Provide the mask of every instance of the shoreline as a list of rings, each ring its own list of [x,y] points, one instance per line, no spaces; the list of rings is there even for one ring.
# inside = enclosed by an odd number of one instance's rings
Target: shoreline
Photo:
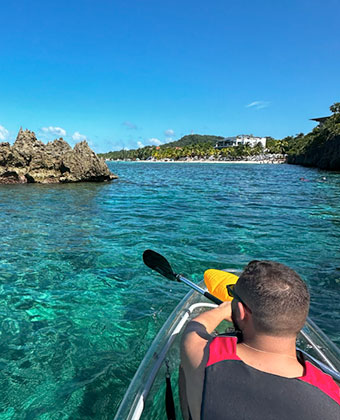
[[[209,164],[207,163],[216,164],[288,164],[284,159],[276,160],[220,160],[202,160],[204,159],[196,160],[167,160],[163,159],[157,160],[112,160],[108,159],[107,162],[125,162],[148,163],[179,163],[183,164],[187,163],[192,164],[196,163],[200,163]]]

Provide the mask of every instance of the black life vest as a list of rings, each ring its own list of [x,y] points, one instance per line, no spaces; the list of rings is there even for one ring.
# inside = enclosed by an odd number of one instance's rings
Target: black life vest
[[[236,337],[216,337],[209,345],[209,358],[206,366],[201,411],[201,420],[299,420],[303,419],[314,420],[340,420],[340,400],[339,387],[332,378],[324,373],[309,362],[305,362],[305,371],[303,376],[298,378],[287,378],[263,372],[244,363],[236,354],[236,347],[237,341]]]

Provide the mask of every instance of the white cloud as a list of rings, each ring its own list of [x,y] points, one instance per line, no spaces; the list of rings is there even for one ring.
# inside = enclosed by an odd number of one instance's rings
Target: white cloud
[[[82,141],[87,139],[87,137],[86,136],[82,134],[77,131],[72,135],[72,139],[75,141]]]
[[[130,129],[138,130],[136,129],[138,128],[137,125],[129,121],[126,121],[121,124]]]
[[[148,142],[157,146],[161,145],[162,143],[159,139],[155,138],[151,138],[147,141],[150,141]]]
[[[145,147],[143,143],[140,141],[137,142],[138,148],[142,148]]]
[[[170,129],[167,130],[166,129],[164,133],[166,137],[173,137],[175,134],[174,130]]]
[[[8,130],[4,127],[5,126],[0,125],[0,140],[6,140],[9,134]]]
[[[245,108],[250,108],[252,107],[256,109],[262,109],[268,107],[270,104],[270,102],[266,101],[254,101],[245,106],[247,107]]]
[[[42,131],[46,133],[54,134],[55,135],[66,136],[66,130],[60,127],[56,127],[51,126],[47,127],[42,127]]]

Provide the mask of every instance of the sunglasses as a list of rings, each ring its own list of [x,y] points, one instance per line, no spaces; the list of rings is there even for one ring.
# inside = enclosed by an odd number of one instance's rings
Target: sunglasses
[[[226,286],[228,294],[230,297],[235,298],[239,301],[248,309],[250,313],[252,313],[251,309],[249,307],[240,297],[234,290],[235,284],[230,284]]]

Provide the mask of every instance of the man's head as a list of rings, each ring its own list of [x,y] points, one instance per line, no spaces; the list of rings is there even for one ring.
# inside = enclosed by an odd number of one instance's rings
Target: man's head
[[[239,278],[235,286],[236,295],[235,300],[237,302],[237,294],[250,310],[249,312],[251,316],[254,329],[258,333],[275,336],[293,336],[297,334],[303,326],[308,314],[310,297],[306,285],[296,272],[284,265],[273,261],[251,261],[247,266]],[[235,313],[232,317],[236,320]]]

